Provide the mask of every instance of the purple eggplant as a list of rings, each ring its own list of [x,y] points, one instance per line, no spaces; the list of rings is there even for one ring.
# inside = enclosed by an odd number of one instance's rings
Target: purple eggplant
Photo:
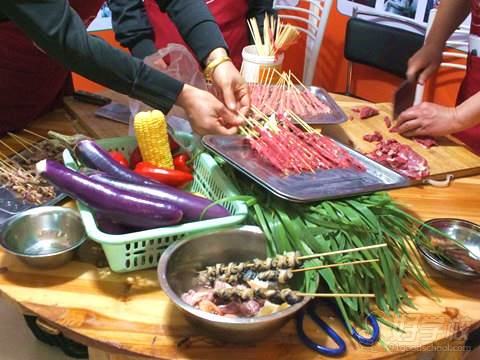
[[[37,163],[37,172],[47,179],[54,185],[64,192],[87,205],[103,215],[110,218],[115,222],[137,228],[152,228],[171,225],[178,224],[182,218],[183,214],[180,208],[166,201],[152,200],[151,198],[134,193],[97,182],[84,175],[71,170],[57,162],[52,160],[43,160]]]
[[[98,229],[108,234],[117,235],[125,234],[130,233],[137,230],[132,228],[112,221],[111,218],[104,215],[100,213],[96,213],[96,216],[95,216]]]
[[[110,156],[111,155],[93,140],[82,140],[77,143],[75,147],[75,154],[78,160],[87,167],[101,171],[113,176],[118,179],[131,183],[147,185],[156,185],[163,186],[163,184],[149,179],[132,171],[125,166],[121,165]]]
[[[183,222],[198,221],[204,209],[210,206],[201,219],[211,219],[229,216],[231,214],[223,206],[216,204],[212,206],[212,201],[166,185],[156,186],[158,185],[143,185],[133,184],[116,179],[115,177],[96,172],[88,176],[99,183],[113,187],[117,189],[131,192],[140,196],[146,196],[152,201],[166,201],[177,206],[183,211]]]

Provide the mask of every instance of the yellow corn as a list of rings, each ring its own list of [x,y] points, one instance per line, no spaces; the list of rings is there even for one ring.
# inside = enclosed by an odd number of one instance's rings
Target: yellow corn
[[[160,111],[154,110],[152,111],[140,112],[135,116],[134,123],[135,132],[138,144],[143,160],[144,161],[149,162],[159,167],[170,169],[174,168],[172,156],[169,145],[166,120],[164,114]]]

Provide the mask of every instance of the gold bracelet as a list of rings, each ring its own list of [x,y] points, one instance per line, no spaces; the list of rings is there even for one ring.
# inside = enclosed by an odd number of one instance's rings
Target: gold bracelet
[[[207,81],[211,81],[211,79],[215,69],[221,64],[228,61],[232,61],[230,57],[226,55],[215,58],[206,67],[204,71],[204,75]]]

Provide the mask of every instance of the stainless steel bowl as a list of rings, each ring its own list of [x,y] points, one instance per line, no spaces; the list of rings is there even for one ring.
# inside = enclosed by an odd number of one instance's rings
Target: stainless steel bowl
[[[195,308],[183,302],[180,296],[185,292],[196,286],[197,271],[211,264],[245,261],[255,258],[265,258],[265,238],[260,228],[252,226],[245,226],[239,228],[227,229],[197,236],[178,242],[169,247],[162,255],[158,267],[158,275],[160,284],[163,290],[171,300],[193,325],[204,334],[223,341],[241,343],[255,342],[278,330],[301,308],[311,299],[306,298],[301,302],[276,313],[267,316],[248,318],[229,318],[205,312]]]
[[[6,251],[19,257],[22,261],[31,266],[41,268],[52,268],[60,266],[71,260],[74,254],[74,250],[86,240],[86,233],[79,214],[74,210],[62,207],[54,206],[49,207],[41,207],[28,210],[16,215],[10,219],[3,225],[0,237],[0,244]]]
[[[430,266],[436,270],[448,276],[461,279],[465,279],[480,278],[480,273],[473,268],[480,269],[480,226],[464,220],[448,218],[440,218],[427,221],[426,224],[447,234],[453,239],[463,244],[470,252],[470,255],[466,252],[462,258],[456,257],[449,263],[439,257],[428,249],[420,245],[418,247],[419,251]],[[461,248],[445,238],[443,238],[424,227],[420,229],[432,239],[434,238],[445,242],[444,247],[451,250],[445,250],[448,256],[448,251],[454,250],[458,252]]]

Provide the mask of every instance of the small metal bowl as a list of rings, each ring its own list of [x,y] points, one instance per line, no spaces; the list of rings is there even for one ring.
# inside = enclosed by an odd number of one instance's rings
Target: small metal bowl
[[[204,334],[223,341],[239,343],[249,343],[258,341],[278,330],[300,309],[311,299],[306,297],[300,303],[290,306],[284,310],[265,316],[249,318],[230,318],[208,313],[190,306],[180,298],[183,293],[196,286],[197,271],[213,264],[246,261],[255,258],[266,258],[265,238],[260,228],[252,226],[244,226],[239,228],[227,229],[200,235],[178,242],[169,247],[162,255],[158,267],[158,275],[160,284],[163,290],[170,299],[192,324]]]
[[[426,224],[447,234],[453,239],[463,244],[470,252],[468,259],[470,266],[464,261],[457,258],[450,263],[439,257],[424,246],[418,245],[419,252],[430,266],[436,270],[448,276],[460,279],[465,279],[480,278],[480,273],[471,268],[472,263],[478,270],[480,267],[480,226],[464,220],[448,218],[439,218],[427,221]],[[435,238],[448,241],[448,239],[442,239],[439,235],[434,233],[425,227],[419,229],[425,234],[431,238]],[[457,249],[461,249],[460,247],[453,245]]]
[[[0,238],[0,244],[7,252],[15,255],[21,260],[28,265],[39,268],[54,268],[63,265],[72,259],[74,254],[74,250],[82,244],[86,239],[85,229],[78,213],[72,209],[56,206],[40,207],[28,210],[18,214],[8,220],[3,226]]]

